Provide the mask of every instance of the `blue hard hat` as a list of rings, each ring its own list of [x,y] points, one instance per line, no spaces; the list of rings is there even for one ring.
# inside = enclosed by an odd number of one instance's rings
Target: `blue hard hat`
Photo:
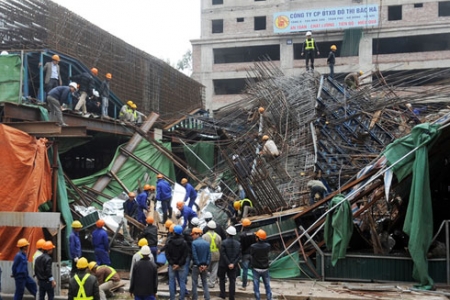
[[[183,230],[182,226],[178,225],[177,224],[174,228],[174,233],[180,235],[182,234]]]

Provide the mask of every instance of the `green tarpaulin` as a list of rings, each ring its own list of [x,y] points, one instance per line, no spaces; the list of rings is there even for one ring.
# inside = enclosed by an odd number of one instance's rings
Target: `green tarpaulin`
[[[399,182],[412,172],[412,181],[407,211],[403,228],[403,230],[409,237],[408,249],[414,263],[413,272],[412,276],[420,283],[419,288],[431,289],[435,283],[428,273],[428,268],[427,253],[432,241],[433,231],[433,217],[429,177],[428,154],[428,150],[439,135],[439,125],[431,125],[427,123],[415,126],[410,135],[400,139],[389,145],[383,153],[390,165],[400,160],[401,161],[392,168]],[[405,157],[404,156],[415,148],[415,152]]]
[[[0,55],[0,96],[1,94],[0,102],[6,101],[9,102],[20,103],[21,87],[21,60],[19,55]]]
[[[120,178],[122,182],[130,191],[137,189],[140,181],[142,186],[146,183],[153,185],[156,185],[156,174],[155,174],[144,166],[130,157],[116,174]],[[175,171],[172,161],[170,160],[148,142],[143,139],[133,152],[136,156],[172,179],[175,180]],[[114,162],[110,162],[112,163],[106,168],[90,176],[84,178],[73,180],[74,184],[80,187],[85,185],[89,187],[93,186],[99,177],[106,175],[110,170]],[[116,197],[122,193],[123,189],[117,181],[112,180],[102,192],[112,197]],[[143,182],[145,173],[149,174],[152,178],[147,182]],[[162,145],[171,151],[171,143],[162,143]],[[115,160],[120,153],[119,149],[117,149],[113,161]],[[107,199],[99,198],[102,202]]]
[[[299,257],[299,253],[295,252],[280,259],[272,263],[269,268],[269,273],[270,277],[276,279],[280,279],[295,278],[301,276],[301,269],[299,264],[300,262]],[[251,268],[248,272],[248,276],[251,280],[253,278]]]
[[[338,259],[345,258],[347,248],[353,232],[353,224],[351,207],[349,202],[345,200],[332,212],[327,215],[324,231],[324,236],[327,248],[332,250],[332,265],[335,266],[338,260]],[[329,205],[330,208],[338,204],[345,199],[344,195],[341,194],[334,196]]]
[[[200,176],[204,177],[211,173],[210,169],[214,166],[214,143],[200,142],[193,145],[186,145],[183,147],[186,160],[187,164],[195,170],[199,172]]]

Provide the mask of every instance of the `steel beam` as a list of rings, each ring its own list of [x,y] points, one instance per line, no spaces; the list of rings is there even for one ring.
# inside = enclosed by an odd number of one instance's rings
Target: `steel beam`
[[[115,121],[89,118],[85,118],[64,111],[64,121],[71,126],[79,126],[86,127],[86,130],[91,131],[110,133],[118,135],[131,136],[133,135],[134,131],[131,126],[120,124],[119,120],[113,120]],[[4,119],[9,121],[13,119],[27,121],[42,121],[40,111],[38,107],[34,106],[21,105],[5,102],[4,105]]]
[[[2,124],[15,128],[34,136],[43,137],[87,137],[87,131],[86,127],[78,126],[71,126],[63,127],[57,126],[55,122],[11,122]]]

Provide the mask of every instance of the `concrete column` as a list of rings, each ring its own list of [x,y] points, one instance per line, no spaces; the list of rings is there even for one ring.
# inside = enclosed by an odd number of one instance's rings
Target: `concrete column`
[[[359,48],[359,66],[362,71],[366,73],[372,70],[373,65],[372,64],[372,48],[373,42],[372,37],[364,36],[363,36],[360,41]]]
[[[282,71],[283,69],[284,74],[289,76],[293,73],[294,63],[294,54],[293,39],[289,37],[290,38],[284,38],[280,39],[280,67]],[[288,40],[291,40],[290,44],[288,44]]]

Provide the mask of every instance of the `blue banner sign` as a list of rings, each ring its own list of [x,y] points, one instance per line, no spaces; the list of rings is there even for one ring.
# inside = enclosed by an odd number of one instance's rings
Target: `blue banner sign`
[[[356,27],[367,27],[378,26],[379,20],[379,6],[375,4],[371,5],[353,6],[330,8],[325,8],[309,10],[304,10],[274,13],[273,20],[274,33],[288,33],[302,31],[317,31],[342,29]]]

